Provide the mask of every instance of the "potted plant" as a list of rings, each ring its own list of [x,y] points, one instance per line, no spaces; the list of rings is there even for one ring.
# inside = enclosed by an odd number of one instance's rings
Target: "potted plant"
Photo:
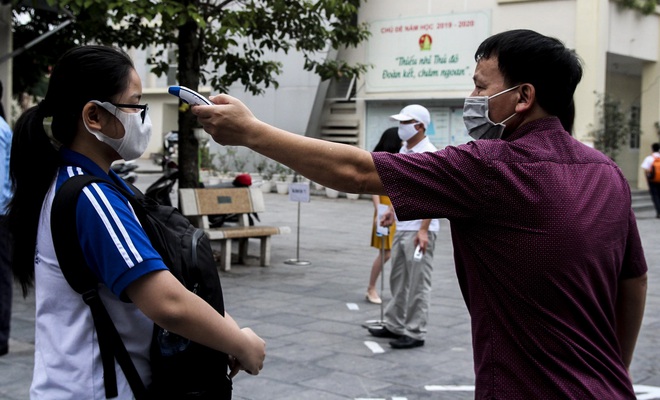
[[[253,154],[257,154],[257,158],[254,162],[254,166],[256,170],[258,175],[263,179],[265,179],[264,176],[265,173],[267,168],[269,167],[269,163],[267,158],[257,153],[253,153]],[[272,179],[272,175],[271,173],[271,177]]]
[[[211,185],[219,183],[218,170],[214,162],[214,159],[216,155],[215,153],[211,153],[208,145],[206,145],[199,148],[199,168],[200,166],[199,178],[200,182],[206,182]]]
[[[233,161],[234,167],[237,174],[247,173],[246,172],[246,166],[248,162],[248,157],[244,157],[237,153],[237,152],[234,154]]]
[[[325,192],[327,197],[330,198],[337,198],[339,194],[339,193],[337,190],[326,187],[325,188]]]
[[[276,166],[275,180],[277,193],[282,194],[288,194],[288,188],[290,181],[291,169],[283,165],[278,163]]]
[[[274,164],[266,162],[266,164],[261,173],[262,180],[261,187],[262,192],[270,193],[273,183],[273,177],[275,173],[276,166]]]

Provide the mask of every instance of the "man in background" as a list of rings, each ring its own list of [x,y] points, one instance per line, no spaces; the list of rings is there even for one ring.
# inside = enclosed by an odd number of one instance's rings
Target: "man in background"
[[[395,339],[388,344],[394,349],[406,349],[423,346],[426,339],[431,290],[432,266],[436,235],[439,228],[439,221],[435,219],[417,219],[405,221],[396,221],[396,229],[393,240],[391,262],[390,285],[392,296],[385,309],[383,327],[373,327],[368,329],[371,336]],[[413,104],[403,108],[399,114],[390,117],[399,122],[398,134],[403,144],[399,152],[405,154],[431,152],[438,150],[425,134],[430,122],[430,113],[424,106]]]
[[[645,172],[647,179],[650,194],[656,211],[656,218],[660,218],[660,143],[652,143],[652,154],[646,157],[641,165],[641,167]]]

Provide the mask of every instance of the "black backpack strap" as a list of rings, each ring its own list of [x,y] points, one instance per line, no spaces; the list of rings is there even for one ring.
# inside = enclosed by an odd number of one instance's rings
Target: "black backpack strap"
[[[78,198],[83,188],[93,182],[102,182],[116,186],[126,197],[128,193],[111,182],[102,178],[89,175],[79,175],[67,179],[57,191],[52,204],[51,215],[51,231],[56,254],[63,274],[69,284],[76,292],[81,294],[84,301],[90,308],[97,332],[104,373],[104,382],[106,398],[113,398],[118,396],[114,359],[116,358],[126,377],[136,399],[147,399],[147,391],[99,295],[98,288],[98,280],[87,265],[80,247],[76,226],[76,208]]]

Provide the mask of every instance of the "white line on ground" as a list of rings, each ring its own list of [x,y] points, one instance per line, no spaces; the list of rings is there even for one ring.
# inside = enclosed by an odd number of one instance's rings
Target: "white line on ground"
[[[348,303],[346,304],[349,310],[359,310],[359,306],[355,303]]]
[[[473,391],[475,390],[475,386],[471,385],[426,385],[425,388],[428,391]]]
[[[655,386],[639,385],[633,385],[634,391],[635,391],[637,400],[655,400],[660,399],[660,387]]]
[[[384,353],[384,351],[382,347],[377,343],[373,341],[365,341],[364,343],[372,352],[376,354],[379,353]]]

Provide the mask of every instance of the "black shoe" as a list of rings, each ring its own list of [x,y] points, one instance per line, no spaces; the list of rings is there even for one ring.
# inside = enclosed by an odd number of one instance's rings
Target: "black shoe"
[[[0,348],[0,356],[2,356],[8,354],[8,346],[2,346],[4,347]]]
[[[386,338],[390,338],[397,339],[401,338],[401,335],[396,334],[390,331],[385,327],[380,327],[382,328],[368,328],[369,333],[373,336],[375,337]]]
[[[390,346],[395,349],[407,349],[411,348],[420,347],[424,345],[425,341],[423,340],[418,340],[405,335],[402,335],[399,339],[389,342]]]

